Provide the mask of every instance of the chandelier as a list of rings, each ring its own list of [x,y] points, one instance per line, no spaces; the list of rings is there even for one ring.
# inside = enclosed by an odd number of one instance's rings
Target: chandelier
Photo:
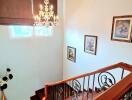
[[[44,5],[40,4],[39,12],[38,15],[33,16],[34,18],[34,22],[35,20],[34,25],[37,25],[48,26],[46,27],[51,26],[56,26],[57,22],[58,24],[59,17],[56,15],[55,14],[53,10],[54,7],[52,7],[54,6],[49,4],[49,0],[44,0]]]

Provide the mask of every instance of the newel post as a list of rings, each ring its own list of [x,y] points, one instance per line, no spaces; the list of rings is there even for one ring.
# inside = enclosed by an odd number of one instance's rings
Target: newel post
[[[48,85],[45,85],[45,100],[48,100]]]

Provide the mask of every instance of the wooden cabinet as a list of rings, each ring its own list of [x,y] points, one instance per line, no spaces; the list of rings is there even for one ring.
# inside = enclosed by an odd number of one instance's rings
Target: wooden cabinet
[[[44,2],[42,1],[44,0],[0,0],[0,24],[5,25],[16,25],[14,24],[23,25],[33,25],[33,13],[36,14],[38,13],[39,8],[39,4]],[[57,0],[50,0],[51,3],[54,4],[56,12],[57,12]]]

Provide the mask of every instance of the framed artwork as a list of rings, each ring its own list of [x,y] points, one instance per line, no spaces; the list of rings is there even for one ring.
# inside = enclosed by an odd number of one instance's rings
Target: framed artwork
[[[114,16],[113,19],[112,27],[111,40],[119,41],[128,42],[132,42],[132,15],[128,15],[130,16]]]
[[[84,38],[84,52],[89,53],[96,55],[97,43],[97,36],[87,35],[85,35]]]
[[[67,47],[67,59],[71,61],[76,62],[76,48],[68,46]]]

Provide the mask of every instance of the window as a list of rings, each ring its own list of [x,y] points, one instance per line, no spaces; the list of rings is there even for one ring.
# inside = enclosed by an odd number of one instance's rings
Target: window
[[[26,38],[34,36],[39,37],[47,37],[52,36],[53,32],[53,27],[39,26],[33,26],[35,27],[31,26],[27,26],[15,25],[11,25],[9,29],[11,37],[12,38]]]
[[[12,25],[11,27],[10,25],[10,30],[11,34],[10,32],[12,38],[18,38],[27,37],[31,37],[33,32],[33,27],[31,26],[24,26],[16,25]]]
[[[37,36],[47,36],[45,37],[49,36],[52,36],[53,32],[53,27],[49,26],[50,27],[42,26],[35,26],[34,29],[34,34]]]

